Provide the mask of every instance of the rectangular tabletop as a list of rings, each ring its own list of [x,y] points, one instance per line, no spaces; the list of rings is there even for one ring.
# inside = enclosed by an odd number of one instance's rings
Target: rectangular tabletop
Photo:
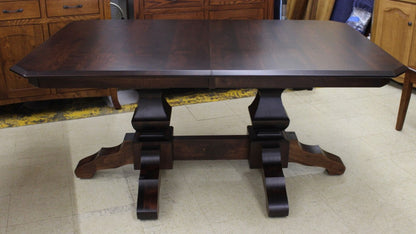
[[[102,21],[73,22],[60,31],[10,69],[28,79],[32,83],[40,87],[85,88],[91,87],[96,88],[132,88],[143,89],[166,88],[281,88],[312,87],[381,86],[387,83],[389,78],[397,76],[405,71],[406,67],[346,24],[328,21],[288,21],[266,20],[244,21],[162,20]]]

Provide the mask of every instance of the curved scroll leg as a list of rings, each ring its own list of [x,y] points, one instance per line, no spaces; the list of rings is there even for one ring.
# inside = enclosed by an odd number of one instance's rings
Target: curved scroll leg
[[[138,193],[137,206],[137,218],[143,220],[154,219],[158,219],[158,205],[159,183],[160,156],[160,150],[142,150],[140,160],[140,173]]]
[[[117,146],[108,148],[103,148],[96,153],[81,160],[79,162],[75,170],[75,175],[80,178],[84,179],[88,178],[92,178],[95,174],[97,170],[116,168],[124,165],[133,163],[133,147],[134,133],[129,133],[125,135],[123,143]]]
[[[316,166],[325,168],[329,175],[340,175],[344,173],[346,168],[341,159],[337,156],[333,154],[327,152],[323,150],[318,146],[305,145],[299,142],[294,132],[286,132],[286,138],[289,142],[289,162],[294,162],[309,166]]]
[[[118,110],[122,108],[120,103],[118,99],[117,89],[116,88],[112,88],[111,90],[110,88],[110,94],[114,108]]]
[[[284,176],[282,169],[283,166],[287,166],[288,143],[284,138],[283,131],[289,124],[289,120],[284,109],[281,98],[282,90],[258,90],[257,96],[249,107],[249,112],[253,126],[248,127],[250,142],[250,149],[249,160],[250,168],[263,168],[263,174],[264,184],[267,200],[267,209],[269,217],[283,217],[288,215],[289,211],[288,201],[286,192]]]
[[[285,181],[282,168],[282,164],[281,157],[280,148],[262,148],[262,159],[264,180],[264,184],[266,192],[267,199],[268,217],[281,217],[288,216],[289,212],[289,208],[287,195],[285,185]]]

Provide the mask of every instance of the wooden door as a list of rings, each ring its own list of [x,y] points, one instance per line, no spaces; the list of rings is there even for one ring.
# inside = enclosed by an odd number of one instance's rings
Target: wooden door
[[[19,61],[38,45],[44,41],[43,34],[43,30],[41,25],[27,25],[23,26],[18,26],[0,27],[0,61],[1,65],[0,82],[0,87],[1,97],[6,98],[13,98],[33,96],[46,94],[50,94],[50,89],[40,89],[28,83],[27,79],[20,77],[9,71],[9,68]]]
[[[377,15],[377,22],[374,42],[382,48],[404,64],[408,65],[414,27],[415,22],[414,22],[416,14],[416,7],[412,4],[388,0],[380,0]]]

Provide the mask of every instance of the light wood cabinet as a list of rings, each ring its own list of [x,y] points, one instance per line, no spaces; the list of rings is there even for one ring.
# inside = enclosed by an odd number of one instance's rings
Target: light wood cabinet
[[[254,19],[273,19],[273,0],[204,0],[134,0],[134,18],[139,19],[215,19],[219,20]]]
[[[44,37],[42,25],[38,24],[32,25],[25,25],[9,27],[0,27],[0,58],[2,65],[1,69],[2,71],[2,84],[1,82],[2,90],[2,97],[7,98],[15,98],[39,95],[47,95],[51,93],[51,89],[40,89],[33,86],[28,83],[27,80],[9,71],[9,68],[16,63],[38,45],[44,41]]]
[[[6,0],[0,0],[0,105],[29,101],[68,98],[99,96],[112,96],[117,103],[117,89],[41,89],[29,84],[27,80],[9,71],[9,68],[16,63],[26,55],[34,48],[43,42],[66,25],[72,21],[96,19],[110,19],[110,0],[20,0],[16,1]]]
[[[415,29],[416,19],[416,0],[397,1],[395,0],[376,0],[375,3],[374,16],[371,35],[372,41],[374,42],[401,62],[406,65],[416,68],[416,33]],[[395,80],[402,83],[404,75],[395,78]]]

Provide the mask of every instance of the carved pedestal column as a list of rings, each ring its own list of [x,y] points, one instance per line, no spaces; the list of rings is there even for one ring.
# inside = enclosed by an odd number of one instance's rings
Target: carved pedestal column
[[[249,126],[249,134],[251,143],[250,148],[249,160],[250,168],[263,168],[263,177],[267,200],[267,208],[269,217],[280,217],[288,215],[289,209],[282,167],[287,167],[288,159],[288,152],[289,144],[284,135],[284,131],[290,123],[282,104],[281,97],[282,90],[259,90],[255,99],[249,107],[250,116],[252,121],[252,126]]]
[[[137,207],[137,215],[138,219],[157,219],[158,215],[159,174],[159,169],[171,169],[173,165],[172,152],[172,142],[173,128],[169,126],[171,114],[171,108],[162,95],[161,91],[153,91],[140,91],[139,101],[132,120],[132,124],[136,132],[134,138],[134,168],[140,172]]]

